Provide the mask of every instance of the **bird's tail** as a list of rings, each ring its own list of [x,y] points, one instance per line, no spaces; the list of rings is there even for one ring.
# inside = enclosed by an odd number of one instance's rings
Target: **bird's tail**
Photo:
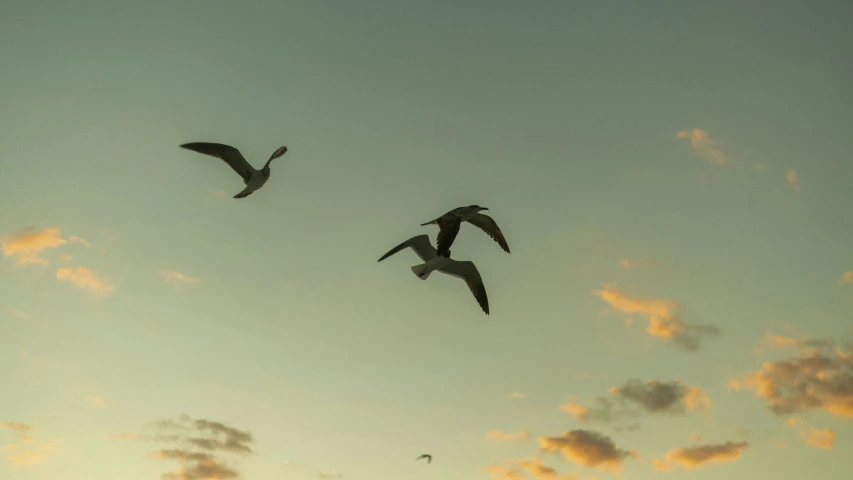
[[[427,271],[427,267],[426,263],[410,267],[412,271],[419,279],[426,280],[430,275],[432,271]]]
[[[244,198],[250,195],[253,192],[247,192],[247,190],[244,190],[234,196],[233,198],[237,199]]]

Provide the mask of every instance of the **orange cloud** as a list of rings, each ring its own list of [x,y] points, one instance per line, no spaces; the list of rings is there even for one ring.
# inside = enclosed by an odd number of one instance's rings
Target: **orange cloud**
[[[832,341],[807,339],[797,341],[798,351],[791,359],[764,363],[761,370],[729,383],[730,389],[748,389],[753,391],[756,395],[767,399],[770,411],[779,416],[814,410],[822,410],[841,417],[853,418],[853,354],[834,348]]]
[[[530,395],[528,393],[520,392],[512,392],[507,395],[510,398],[517,399],[521,399],[528,398]]]
[[[658,298],[642,299],[632,298],[612,285],[605,284],[603,290],[593,290],[593,293],[609,304],[613,309],[624,313],[637,314],[646,317],[649,323],[646,330],[650,335],[671,341],[690,351],[698,350],[702,336],[713,336],[719,334],[719,328],[712,326],[687,324],[678,313],[679,305],[671,300]]]
[[[711,138],[707,131],[695,127],[692,131],[681,131],[677,132],[677,137],[688,139],[697,155],[716,165],[725,165],[727,162],[726,154],[716,147],[717,141]]]
[[[537,457],[531,457],[516,462],[519,467],[529,473],[538,480],[576,480],[577,477],[572,475],[560,475],[555,468],[544,465],[543,460]]]
[[[60,236],[60,228],[45,227],[42,231],[37,231],[32,226],[7,235],[0,239],[0,245],[5,256],[11,256],[17,258],[17,265],[35,264],[40,265],[46,265],[50,262],[41,256],[42,252],[49,248],[56,248],[68,242]]]
[[[92,404],[99,407],[103,405],[105,400],[103,396],[99,395],[88,395],[87,397],[86,395],[86,400]]]
[[[833,448],[836,437],[836,433],[830,429],[818,429],[812,428],[809,430],[801,430],[800,435],[808,445],[827,450],[831,450]]]
[[[491,441],[501,441],[516,440],[525,439],[529,437],[529,432],[524,431],[514,432],[507,432],[496,429],[494,429],[487,432],[484,436],[485,439]]]
[[[85,267],[79,266],[73,269],[69,268],[61,268],[56,271],[56,279],[70,281],[79,287],[87,289],[97,295],[106,295],[115,291],[115,287],[109,284],[93,271]]]
[[[92,245],[89,241],[81,237],[77,236],[70,236],[68,240],[73,243],[80,243],[85,246],[87,247],[91,247]]]
[[[853,271],[845,271],[843,275],[841,280],[839,284],[842,285],[849,284],[853,284]]]
[[[539,437],[540,447],[543,451],[560,454],[567,460],[571,461],[583,466],[609,471],[619,471],[623,469],[625,459],[631,457],[637,457],[635,452],[621,449],[608,437],[597,432],[582,429],[566,431],[563,435],[555,437]]]
[[[525,476],[514,466],[495,465],[491,465],[483,468],[483,470],[490,474],[493,480],[527,480]]]
[[[789,186],[792,190],[796,191],[800,191],[802,188],[800,181],[798,172],[794,169],[788,169],[786,173],[786,178]]]
[[[186,285],[196,284],[201,282],[200,278],[189,276],[180,272],[172,270],[162,270],[161,274],[165,282],[173,285],[177,288]]]
[[[695,469],[709,463],[718,463],[731,462],[739,459],[748,447],[748,442],[728,442],[721,444],[712,444],[681,448],[674,449],[667,453],[666,460],[671,464],[678,464],[687,469]]]
[[[609,389],[612,398],[596,397],[591,406],[584,406],[574,402],[569,402],[560,406],[560,410],[570,413],[580,422],[609,422],[621,418],[635,416],[641,413],[654,414],[683,414],[686,410],[705,412],[709,410],[713,403],[705,390],[697,386],[688,386],[678,380],[666,382],[656,380],[640,381],[632,378],[623,385]]]
[[[3,447],[6,451],[11,452],[7,457],[11,465],[23,467],[45,463],[49,460],[50,456],[49,454],[57,451],[62,442],[58,440],[44,441],[38,439],[32,435],[36,429],[29,425],[13,422],[0,422],[0,426],[11,430],[16,433],[17,443],[9,444]]]

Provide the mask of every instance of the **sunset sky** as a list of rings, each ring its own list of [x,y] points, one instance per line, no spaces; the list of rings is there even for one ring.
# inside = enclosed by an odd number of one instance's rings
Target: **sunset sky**
[[[853,68],[851,64],[853,3],[846,1],[567,1],[224,0],[39,2],[3,0],[0,10],[0,474],[2,480],[460,480],[843,479],[853,468],[853,139]],[[472,225],[463,225],[452,249],[454,259],[475,261],[485,283],[492,313],[486,317],[463,282],[441,274],[419,281],[408,268],[421,261],[408,249],[378,264],[379,256],[409,237],[439,229],[419,224],[469,203],[486,206],[509,242],[511,255]],[[220,160],[178,148],[199,141],[233,144],[258,168],[282,144],[290,151],[273,162],[270,182],[249,198],[235,200],[243,181]]]

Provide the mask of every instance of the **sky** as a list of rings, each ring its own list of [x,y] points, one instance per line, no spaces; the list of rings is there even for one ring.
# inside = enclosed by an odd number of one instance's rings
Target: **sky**
[[[0,351],[0,477],[6,480],[444,479],[456,480],[841,479],[853,468],[853,222],[848,211],[853,199],[853,80],[850,2],[638,1],[227,1],[223,0],[42,2],[6,0],[0,6]],[[463,225],[452,249],[454,259],[475,261],[488,291],[491,313],[485,316],[463,282],[441,274],[421,282],[409,270],[420,260],[408,249],[378,264],[379,256],[409,237],[439,230],[419,225],[461,205],[486,205],[509,243],[511,255],[472,225]],[[230,198],[244,188],[240,178],[220,160],[178,148],[199,141],[233,144],[258,168],[278,146],[289,146],[265,187],[244,200]]]

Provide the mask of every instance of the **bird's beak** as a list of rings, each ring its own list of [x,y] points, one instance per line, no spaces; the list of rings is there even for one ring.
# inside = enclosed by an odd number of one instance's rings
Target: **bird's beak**
[[[484,210],[490,210],[486,207],[481,207],[480,209],[481,211]]]

